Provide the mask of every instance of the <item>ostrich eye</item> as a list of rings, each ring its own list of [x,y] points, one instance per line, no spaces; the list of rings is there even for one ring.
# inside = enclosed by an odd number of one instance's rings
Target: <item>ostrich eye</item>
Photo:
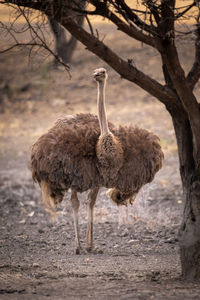
[[[121,196],[120,193],[116,193],[118,194],[116,196],[117,200],[121,200]]]

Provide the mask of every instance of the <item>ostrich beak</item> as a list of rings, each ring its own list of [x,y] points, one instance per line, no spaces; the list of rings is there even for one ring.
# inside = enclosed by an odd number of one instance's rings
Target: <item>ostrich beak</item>
[[[93,73],[93,77],[96,78],[99,76],[99,73],[94,71]]]

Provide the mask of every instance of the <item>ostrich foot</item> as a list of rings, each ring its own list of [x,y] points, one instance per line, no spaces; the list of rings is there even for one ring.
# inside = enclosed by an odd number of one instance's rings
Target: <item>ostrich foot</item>
[[[80,254],[80,249],[78,248],[75,249],[75,253],[76,255]]]
[[[81,246],[76,246],[74,250],[74,253],[77,255],[81,254],[82,248]]]
[[[91,253],[93,249],[93,247],[86,247],[86,251],[89,253]]]
[[[88,253],[97,254],[103,254],[103,250],[96,247],[87,247],[86,249]]]

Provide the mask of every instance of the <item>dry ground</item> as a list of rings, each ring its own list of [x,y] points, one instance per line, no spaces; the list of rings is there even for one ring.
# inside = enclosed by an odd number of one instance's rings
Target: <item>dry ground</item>
[[[28,60],[28,50],[10,52],[0,56],[1,103],[0,126],[0,225],[0,299],[175,299],[200,299],[200,288],[198,284],[181,282],[181,276],[177,235],[182,213],[182,200],[176,144],[171,120],[163,105],[133,84],[120,78],[117,74],[79,44],[72,61],[71,68],[72,80],[62,69],[54,70],[50,68],[49,59],[45,60],[41,52]],[[100,191],[95,210],[95,221],[94,228],[95,244],[102,249],[102,254],[85,254],[73,255],[74,237],[72,214],[68,194],[60,209],[60,215],[54,224],[40,205],[40,192],[38,186],[33,185],[28,167],[28,163],[31,144],[44,132],[48,129],[59,116],[81,112],[96,113],[96,85],[91,76],[93,69],[102,66],[108,68],[109,78],[106,94],[108,118],[116,124],[128,124],[132,123],[150,130],[159,135],[165,155],[164,165],[152,184],[145,187],[127,212],[125,208],[118,209],[108,198],[104,189]],[[162,83],[159,55],[151,49],[122,36],[120,32],[114,32],[110,24],[100,26],[106,42],[124,57],[132,58],[135,65]],[[186,69],[191,65],[192,53],[187,41],[180,41],[180,53]],[[83,247],[86,229],[86,194],[81,195],[80,222]],[[196,94],[200,93],[197,87]]]

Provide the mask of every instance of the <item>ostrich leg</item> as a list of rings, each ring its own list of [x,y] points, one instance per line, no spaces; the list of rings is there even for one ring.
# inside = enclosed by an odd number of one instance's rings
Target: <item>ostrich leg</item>
[[[86,248],[88,252],[91,252],[93,247],[93,208],[95,204],[97,196],[99,189],[100,188],[96,187],[89,192],[88,197],[88,222],[87,227],[86,244]]]
[[[72,210],[73,208],[74,221],[75,237],[75,254],[80,254],[80,248],[81,250],[80,241],[79,233],[78,222],[78,211],[80,204],[80,203],[77,196],[77,192],[74,190],[72,190],[71,196]]]

